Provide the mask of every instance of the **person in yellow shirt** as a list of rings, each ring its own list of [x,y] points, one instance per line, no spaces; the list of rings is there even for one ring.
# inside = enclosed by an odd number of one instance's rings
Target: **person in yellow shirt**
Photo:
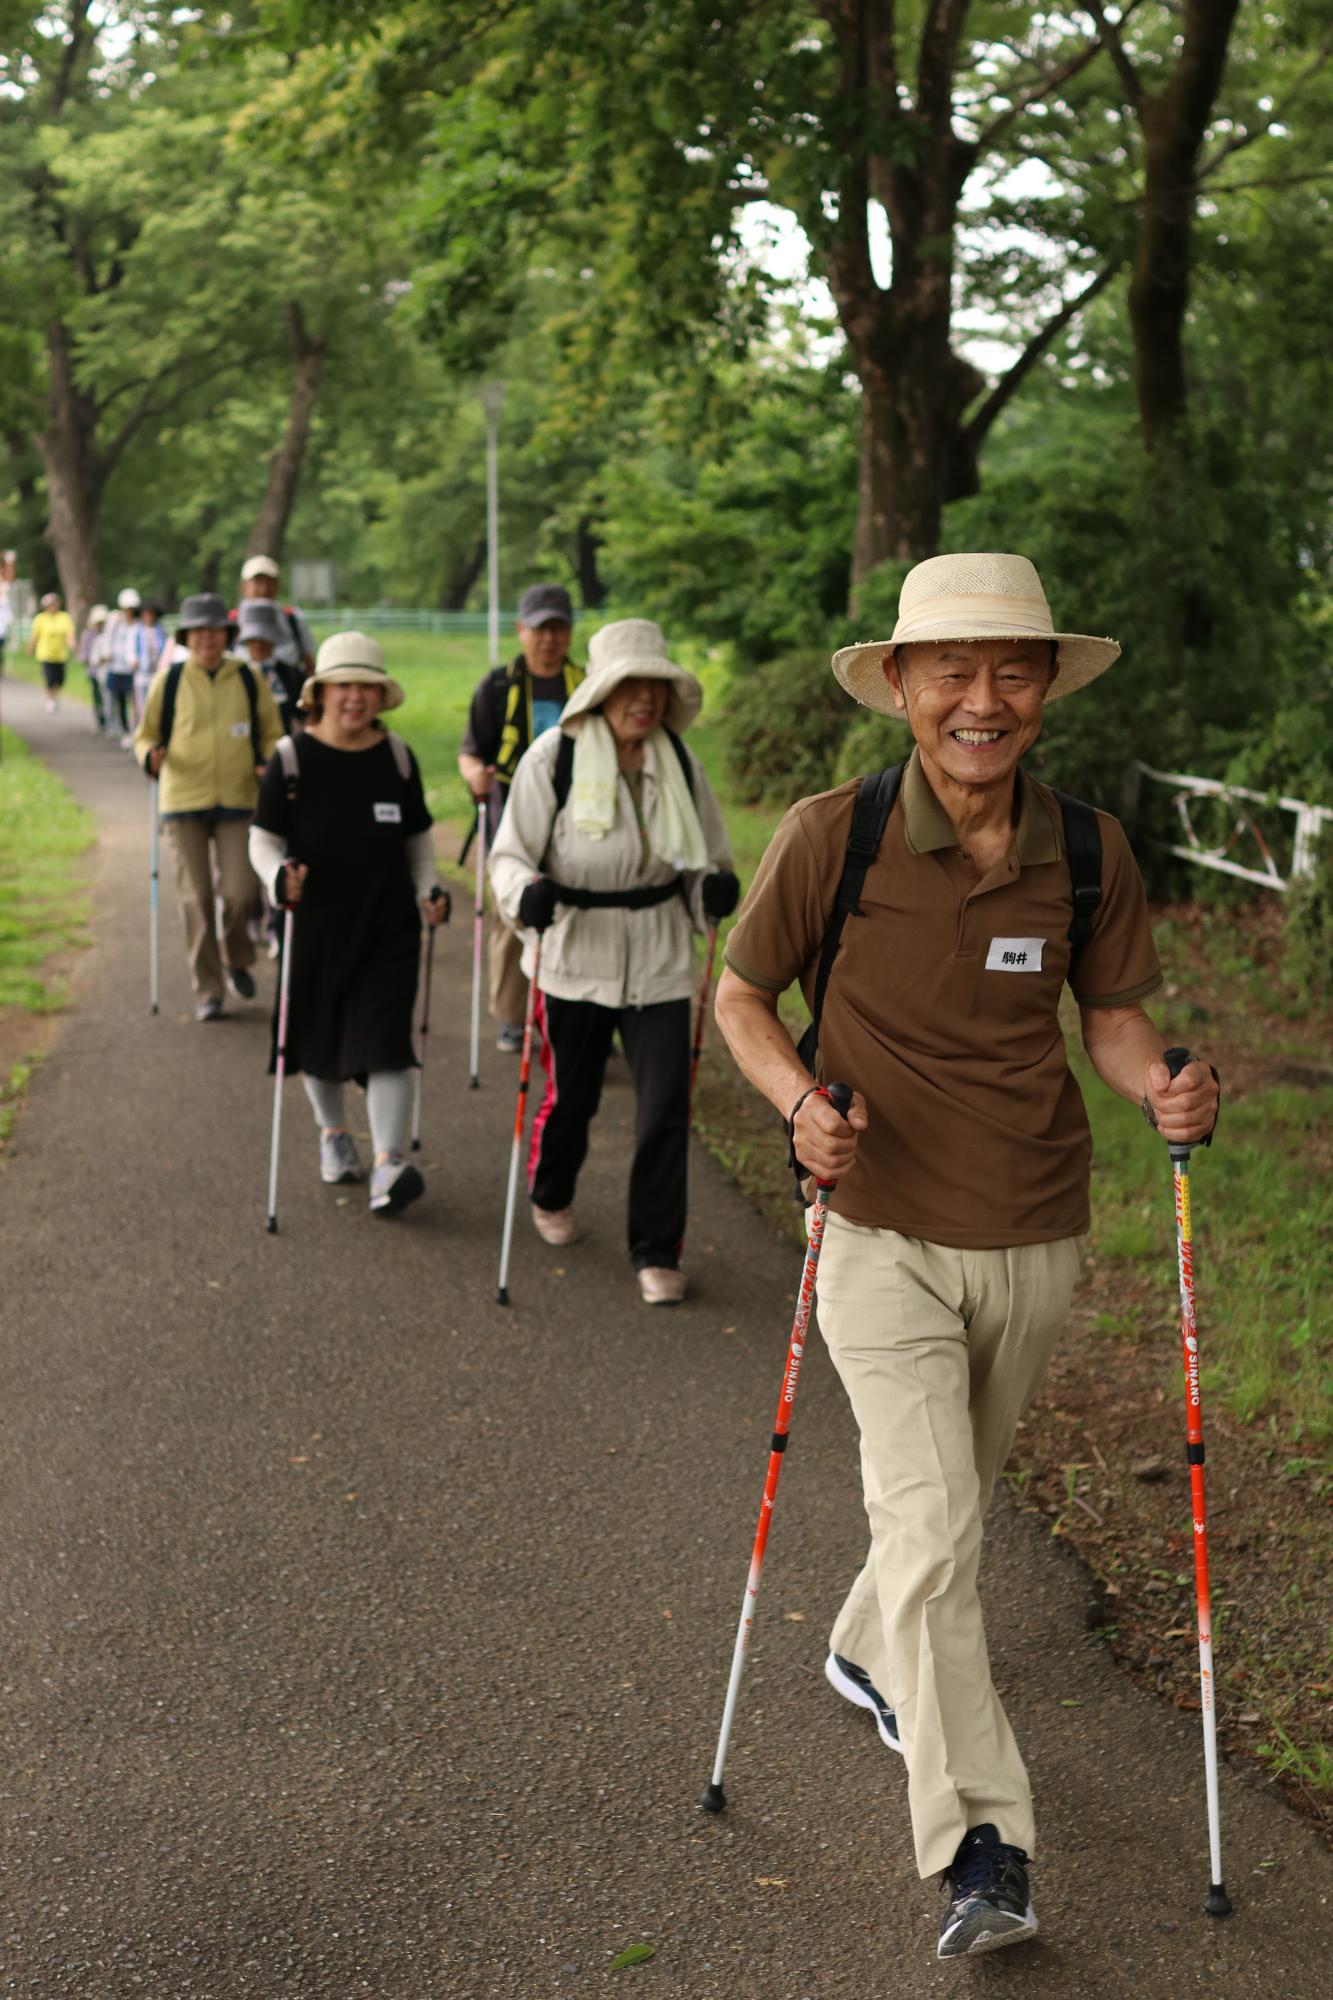
[[[57,711],[68,659],[75,643],[75,624],[63,608],[59,593],[50,592],[43,596],[38,614],[33,618],[27,649],[36,659],[41,669],[47,692],[47,710],[52,713]]]
[[[280,715],[264,677],[227,649],[235,630],[221,596],[202,592],[186,598],[179,614],[176,641],[187,648],[186,659],[162,665],[154,676],[134,737],[134,752],[149,778],[159,783],[160,813],[172,847],[198,1021],[211,1023],[222,1016],[224,982],[238,998],[252,1000],[256,990],[251,968],[256,953],[246,923],[260,889],[248,856],[248,827],[258,796],[258,780],[282,733]]]

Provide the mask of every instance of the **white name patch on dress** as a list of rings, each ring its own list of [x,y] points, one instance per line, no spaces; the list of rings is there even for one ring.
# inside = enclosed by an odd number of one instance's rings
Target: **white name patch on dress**
[[[244,721],[232,723],[230,730],[231,737],[237,739],[250,737],[251,731],[249,723]]]
[[[398,803],[388,802],[375,802],[373,809],[376,822],[390,824],[400,824],[402,820],[402,812],[401,807]]]
[[[986,961],[986,969],[1007,972],[1040,972],[1042,968],[1042,955],[1046,940],[1042,938],[994,937],[991,942]]]

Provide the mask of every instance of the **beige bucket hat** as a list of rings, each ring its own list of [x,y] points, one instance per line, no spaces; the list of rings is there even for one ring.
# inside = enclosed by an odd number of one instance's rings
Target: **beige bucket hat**
[[[1121,649],[1115,640],[1055,631],[1051,611],[1035,567],[1026,557],[1000,553],[964,553],[934,557],[915,566],[905,577],[900,594],[898,619],[891,639],[858,643],[835,652],[832,664],[836,679],[859,703],[887,713],[897,714],[883,669],[889,648],[919,641],[972,641],[1038,638],[1057,644],[1057,670],[1044,698],[1049,703],[1091,682],[1115,661]]]
[[[663,634],[654,622],[644,619],[624,619],[600,628],[589,641],[587,675],[564,706],[560,726],[576,727],[581,717],[598,708],[621,681],[636,676],[670,681],[671,691],[663,721],[678,735],[688,728],[702,708],[703,690],[695,676],[669,659]]]
[[[337,634],[324,641],[317,652],[314,674],[303,684],[297,704],[304,710],[310,707],[323,686],[361,682],[384,689],[383,710],[400,707],[405,699],[401,686],[387,674],[382,649],[374,640],[359,632],[349,631]]]

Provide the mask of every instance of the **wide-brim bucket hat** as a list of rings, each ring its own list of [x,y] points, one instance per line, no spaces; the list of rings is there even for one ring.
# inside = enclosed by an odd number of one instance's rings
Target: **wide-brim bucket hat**
[[[890,649],[902,644],[1039,639],[1056,644],[1056,672],[1043,698],[1049,703],[1083,687],[1107,669],[1121,653],[1113,639],[1056,631],[1047,599],[1035,566],[1024,556],[999,553],[962,553],[931,558],[915,566],[903,580],[896,626],[891,639],[863,642],[838,650],[831,662],[836,679],[860,704],[889,713],[897,713],[883,669]]]
[[[228,634],[228,643],[235,635],[236,627],[221,596],[215,593],[205,592],[189,595],[183,601],[178,610],[175,637],[178,642],[185,643],[189,632],[196,629],[222,629]]]
[[[577,728],[580,718],[598,708],[622,681],[632,678],[660,679],[670,683],[670,695],[664,717],[665,724],[677,734],[683,733],[698,716],[703,702],[703,688],[694,675],[669,659],[663,632],[654,622],[644,619],[624,619],[601,627],[589,641],[587,675],[567,702],[561,716],[561,727]]]
[[[303,685],[297,702],[302,709],[310,708],[322,688],[331,685],[358,683],[377,686],[383,691],[382,710],[400,707],[405,699],[403,689],[386,671],[382,649],[373,639],[359,632],[349,631],[337,634],[324,641],[317,652],[314,673]]]

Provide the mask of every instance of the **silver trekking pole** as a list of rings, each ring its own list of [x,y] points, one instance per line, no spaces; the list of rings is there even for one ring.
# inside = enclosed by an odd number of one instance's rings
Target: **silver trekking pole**
[[[477,1089],[479,1084],[480,1007],[485,913],[484,900],[486,853],[486,799],[478,800],[475,831],[476,844],[473,957],[470,1034],[470,1088]]]
[[[291,956],[295,914],[293,904],[285,903],[281,953],[274,1091],[268,1197],[267,1233],[277,1233],[277,1193],[280,1147],[282,1092],[286,1066]]]
[[[159,792],[157,780],[151,783],[150,814],[150,901],[149,952],[149,991],[150,1013],[155,1016],[159,1014],[159,967],[160,831]]]
[[[415,1074],[411,1145],[413,1151],[420,1151],[422,1089],[429,1024],[434,951],[437,929],[430,927],[427,936],[421,1019],[419,1027],[419,1047],[418,1066]],[[431,895],[432,903],[443,899],[446,904],[445,922],[448,921],[448,894],[436,886]]]

